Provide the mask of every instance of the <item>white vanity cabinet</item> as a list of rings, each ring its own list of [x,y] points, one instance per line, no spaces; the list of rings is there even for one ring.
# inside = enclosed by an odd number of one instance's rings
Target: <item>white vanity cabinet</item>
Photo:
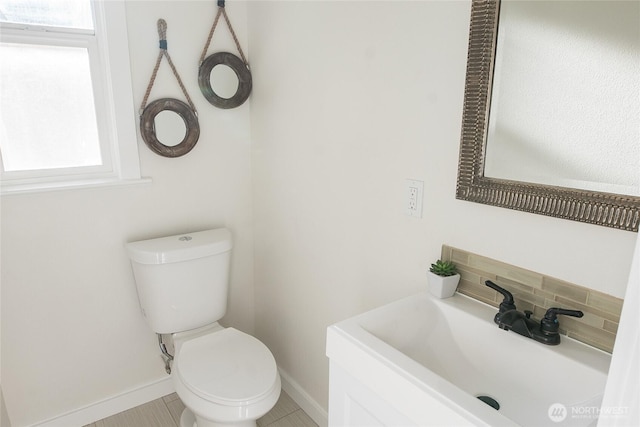
[[[334,427],[381,426],[512,426],[535,427],[552,423],[556,412],[549,412],[560,406],[572,427],[592,426],[597,420],[597,416],[584,417],[584,412],[599,408],[611,358],[608,354],[567,337],[557,346],[545,345],[512,332],[501,331],[494,322],[496,308],[462,295],[440,300],[424,292],[388,304],[330,326],[327,331],[326,353],[330,360],[329,425]],[[557,381],[568,377],[571,381]]]
[[[484,425],[479,420],[471,421],[461,413],[460,408],[451,407],[438,400],[440,396],[426,389],[425,385],[413,378],[411,372],[405,371],[379,353],[373,354],[353,340],[351,336],[335,325],[328,329],[327,338],[327,354],[330,360],[329,405],[329,427],[419,426],[471,426]]]

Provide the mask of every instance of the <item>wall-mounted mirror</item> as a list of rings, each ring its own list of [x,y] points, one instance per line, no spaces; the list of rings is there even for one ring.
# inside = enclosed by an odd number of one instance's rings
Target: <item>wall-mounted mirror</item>
[[[186,124],[180,115],[170,110],[162,110],[154,118],[154,126],[157,139],[164,145],[169,147],[173,147],[181,143],[184,139],[187,133]]]
[[[140,118],[140,130],[143,140],[150,149],[157,154],[166,157],[179,157],[185,155],[193,149],[199,139],[200,131],[197,115],[191,106],[179,100],[171,98],[162,98],[149,103],[144,109]]]
[[[228,52],[217,52],[204,59],[199,68],[198,79],[199,86],[202,93],[209,103],[219,108],[228,109],[237,107],[243,104],[248,98],[252,89],[252,76],[247,64],[243,60]]]
[[[602,0],[565,2],[547,1],[472,0],[472,8],[457,194],[457,198],[466,200],[628,230],[637,231],[640,218],[640,79],[640,2]]]
[[[212,88],[214,88],[216,94],[223,99],[230,99],[237,93],[239,85],[239,80],[234,70],[224,64],[220,64],[213,67],[210,76],[210,83]]]

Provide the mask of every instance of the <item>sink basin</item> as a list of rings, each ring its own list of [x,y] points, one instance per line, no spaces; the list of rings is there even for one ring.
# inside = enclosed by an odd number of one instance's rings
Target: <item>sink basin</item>
[[[436,399],[441,404],[453,410],[471,424],[537,426],[554,424],[551,417],[564,414],[551,411],[559,406],[565,410],[563,425],[594,425],[598,422],[595,416],[602,400],[610,359],[609,354],[564,336],[559,346],[547,346],[516,334],[499,329],[493,321],[497,309],[459,294],[447,299],[435,299],[425,292],[395,302],[331,326],[328,330],[327,353],[333,363],[355,370],[365,362],[348,359],[367,357],[379,363],[381,373],[385,368],[412,386],[403,399],[417,390]],[[401,412],[419,425],[428,425],[428,420],[420,420],[419,410],[412,416],[410,407],[405,402]],[[498,411],[477,397],[486,396],[489,402],[495,401],[499,406]],[[345,351],[345,346],[354,345],[358,351]],[[368,387],[375,387],[376,380],[372,380]]]

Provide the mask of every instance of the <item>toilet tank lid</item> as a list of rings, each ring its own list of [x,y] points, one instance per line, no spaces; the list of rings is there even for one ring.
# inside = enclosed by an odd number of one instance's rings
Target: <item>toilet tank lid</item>
[[[225,228],[188,233],[165,237],[127,243],[126,246],[130,259],[141,264],[161,264],[179,262],[210,256],[229,251],[232,247],[232,240],[230,231]]]

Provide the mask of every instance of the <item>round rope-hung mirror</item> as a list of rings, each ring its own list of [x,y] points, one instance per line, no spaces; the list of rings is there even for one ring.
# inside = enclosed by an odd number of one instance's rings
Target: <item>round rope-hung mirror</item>
[[[200,66],[199,70],[198,79],[199,86],[201,91],[210,104],[220,108],[228,109],[237,107],[244,103],[248,98],[252,89],[252,77],[250,71],[245,63],[238,57],[228,52],[218,52],[211,55],[204,60]],[[229,67],[236,74],[238,81],[237,90],[234,95],[228,98],[223,97],[216,93],[212,87],[211,78],[212,69],[220,64]]]
[[[145,107],[140,120],[140,129],[143,139],[149,148],[157,154],[166,157],[179,157],[184,155],[191,151],[198,141],[200,132],[199,123],[196,115],[189,105],[179,100],[170,98],[162,98],[152,102]],[[184,122],[186,129],[184,139],[179,143],[172,146],[163,144],[158,138],[155,124],[156,116],[163,111],[170,111],[179,115]]]

